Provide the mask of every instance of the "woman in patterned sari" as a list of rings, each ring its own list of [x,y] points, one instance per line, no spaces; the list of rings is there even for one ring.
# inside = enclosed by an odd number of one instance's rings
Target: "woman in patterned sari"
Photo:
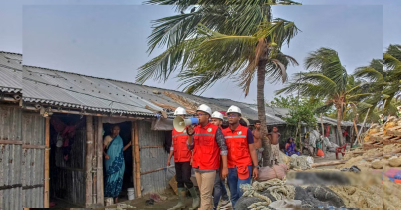
[[[124,148],[123,141],[119,134],[121,128],[116,124],[112,129],[112,134],[105,137],[104,142],[104,148],[107,151],[104,151],[105,161],[106,176],[105,181],[105,197],[110,197],[114,198],[116,204],[118,201],[118,196],[122,188],[124,172],[125,170],[125,165],[123,152],[132,145],[130,141]]]
[[[297,151],[296,146],[294,142],[294,140],[291,136],[287,141],[286,146],[285,144],[286,153],[289,157],[290,156],[294,154],[298,155],[299,157],[300,153]]]

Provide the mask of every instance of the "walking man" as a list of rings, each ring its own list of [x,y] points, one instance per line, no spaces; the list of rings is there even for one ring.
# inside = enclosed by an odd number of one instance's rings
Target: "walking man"
[[[217,126],[209,122],[209,118],[212,116],[211,108],[203,103],[197,109],[196,114],[200,124],[194,127],[190,126],[187,128],[188,140],[188,148],[193,151],[193,158],[192,167],[194,168],[197,182],[200,190],[201,198],[201,206],[198,210],[212,210],[213,208],[212,194],[217,170],[220,168],[220,156],[222,160],[221,178],[225,179],[228,173],[227,162],[227,147],[221,129]]]
[[[221,179],[220,175],[221,167],[217,172],[214,185],[213,198],[214,206],[214,210],[216,210],[220,200],[221,197],[222,199],[221,208],[228,207],[231,203],[229,199],[225,185],[225,180]],[[212,115],[211,119],[211,123],[219,127],[220,129],[224,119],[222,114],[219,112],[215,111]],[[222,166],[222,164],[219,165]]]
[[[275,161],[275,164],[278,165],[279,153],[279,140],[282,134],[278,133],[278,128],[275,126],[274,125],[272,132],[268,133],[267,136],[269,139],[271,143],[272,152],[271,153],[271,165],[273,165],[273,161]]]
[[[228,183],[231,195],[232,206],[234,206],[243,193],[240,189],[240,184],[251,184],[251,177],[257,179],[259,166],[258,165],[257,156],[254,144],[254,141],[252,133],[248,127],[240,125],[241,113],[240,108],[235,106],[231,106],[227,112],[229,127],[223,130],[223,134],[227,144],[228,152],[227,162],[229,170],[228,179]],[[252,169],[252,165],[254,166]]]
[[[184,183],[189,190],[193,199],[192,208],[197,209],[200,204],[199,198],[192,182],[190,179],[191,177],[191,170],[192,168],[190,163],[192,154],[192,152],[188,149],[187,144],[188,136],[186,130],[182,132],[178,132],[173,127],[172,136],[172,144],[170,150],[170,152],[167,163],[167,166],[170,166],[170,161],[172,156],[174,155],[175,168],[176,172],[176,177],[178,192],[179,200],[177,205],[168,210],[176,210],[185,208],[184,199],[182,192],[185,191]],[[184,108],[178,107],[174,113],[175,116],[179,116],[185,119],[186,112]]]
[[[264,149],[262,148],[261,133],[260,129],[261,125],[261,124],[260,120],[256,120],[254,125],[255,127],[255,128],[252,132],[254,138],[254,142],[255,148],[257,152],[258,163],[260,167],[261,166],[263,162],[262,161],[262,153]]]

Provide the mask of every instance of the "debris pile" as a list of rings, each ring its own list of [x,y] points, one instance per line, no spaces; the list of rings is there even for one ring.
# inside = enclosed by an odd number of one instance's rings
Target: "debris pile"
[[[329,188],[338,194],[343,200],[348,208],[382,208],[392,210],[401,209],[401,144],[394,144],[384,145],[383,148],[364,149],[366,150],[358,149],[346,154],[344,158],[348,161],[344,164],[336,167],[338,169],[348,168],[354,165],[361,169],[362,173],[357,175],[359,179],[363,179],[365,177],[366,179],[373,178],[369,181],[360,181],[360,184],[345,186],[330,186]],[[399,173],[400,183],[397,183],[397,173]],[[376,180],[372,181],[374,179],[379,179],[379,181]]]

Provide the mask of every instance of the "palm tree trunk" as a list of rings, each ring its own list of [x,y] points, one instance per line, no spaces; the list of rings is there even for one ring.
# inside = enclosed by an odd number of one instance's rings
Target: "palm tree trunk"
[[[261,122],[261,126],[260,130],[261,130],[262,145],[264,149],[263,154],[263,166],[267,166],[270,165],[270,161],[271,147],[270,142],[267,137],[267,127],[265,109],[264,91],[265,81],[265,70],[267,62],[266,60],[260,60],[258,64],[257,73],[257,99],[258,117]]]
[[[340,138],[340,145],[338,146],[342,146],[344,144],[343,135],[341,128],[342,115],[342,111],[341,108],[337,108],[337,128]]]

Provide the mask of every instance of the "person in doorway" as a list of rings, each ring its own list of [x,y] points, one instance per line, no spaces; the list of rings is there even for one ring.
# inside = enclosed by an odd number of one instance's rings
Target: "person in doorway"
[[[188,149],[187,144],[188,136],[186,130],[182,132],[178,132],[173,127],[172,136],[172,144],[170,149],[170,153],[167,162],[167,166],[170,166],[171,157],[174,156],[174,160],[176,173],[176,177],[178,192],[179,200],[177,205],[168,210],[174,210],[181,209],[185,208],[183,192],[185,191],[184,184],[187,187],[193,198],[192,208],[197,209],[200,204],[199,198],[193,184],[191,180],[191,164],[192,152]],[[185,119],[186,113],[185,109],[179,106],[174,113],[175,116],[179,116]]]
[[[229,127],[223,130],[223,134],[225,139],[228,150],[227,162],[229,170],[228,177],[228,185],[230,190],[231,196],[231,201],[233,206],[234,206],[243,193],[240,189],[240,184],[251,184],[251,178],[257,179],[258,173],[258,169],[259,169],[256,150],[254,145],[254,141],[252,133],[247,126],[242,126],[239,122],[241,118],[241,112],[240,107],[232,106],[228,109],[227,114],[229,123]],[[252,169],[252,165],[254,166]]]
[[[264,149],[262,147],[261,133],[260,126],[261,128],[261,124],[260,120],[256,120],[254,126],[255,124],[255,128],[252,132],[254,140],[254,145],[257,152],[258,162],[259,166],[261,166],[263,162],[262,157],[262,153]]]
[[[220,174],[221,168],[217,171],[217,172],[215,180],[213,194],[214,210],[216,210],[220,200],[221,197],[223,199],[222,200],[220,208],[224,208],[230,206],[231,203],[229,199],[225,185],[225,180],[222,180]],[[212,115],[211,119],[211,123],[217,126],[221,129],[221,125],[223,124],[223,120],[224,120],[223,116],[224,115],[219,112],[215,111]],[[220,164],[221,167],[223,164]]]
[[[296,146],[293,138],[291,136],[287,141],[286,146],[285,144],[285,149],[288,156],[290,156],[294,154],[298,155],[299,156],[300,154],[296,148]]]
[[[112,134],[105,137],[104,140],[104,151],[106,175],[105,182],[105,194],[104,192],[105,197],[113,197],[116,204],[118,201],[118,196],[121,191],[123,182],[123,178],[125,169],[125,164],[123,152],[131,146],[131,141],[125,146],[123,146],[123,139],[119,136],[120,130],[120,126],[116,125],[112,127]]]
[[[193,159],[192,166],[194,169],[196,178],[201,194],[201,206],[198,210],[212,210],[213,208],[212,193],[215,180],[216,172],[220,167],[220,156],[222,160],[221,178],[225,179],[228,173],[227,162],[227,147],[221,129],[208,121],[212,114],[210,107],[202,103],[197,109],[196,114],[200,124],[194,127],[190,126],[186,129],[189,136],[187,145],[190,150],[193,150]]]
[[[278,133],[278,129],[275,125],[272,130],[272,132],[268,133],[267,136],[269,139],[271,143],[271,149],[272,147],[271,156],[271,164],[272,166],[274,161],[276,165],[278,165],[279,153],[279,140],[282,134]]]

